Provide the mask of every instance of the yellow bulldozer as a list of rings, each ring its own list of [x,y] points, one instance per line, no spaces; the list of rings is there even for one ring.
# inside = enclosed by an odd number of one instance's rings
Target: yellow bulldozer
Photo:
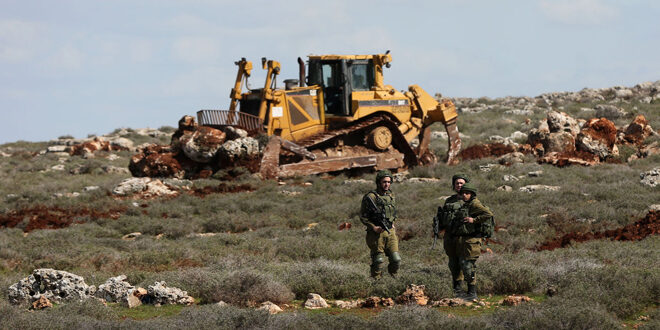
[[[441,121],[445,126],[449,141],[447,163],[455,164],[461,144],[456,124],[457,114],[453,103],[445,98],[439,102],[417,85],[412,85],[403,93],[384,83],[383,70],[390,67],[391,57],[388,50],[385,54],[367,55],[309,55],[307,65],[298,57],[299,79],[285,79],[283,88],[277,86],[277,77],[281,72],[280,62],[261,58],[262,66],[267,72],[264,88],[249,89],[247,82],[253,68],[252,63],[244,58],[236,62],[238,70],[234,86],[230,94],[231,101],[229,110],[201,110],[197,112],[199,125],[221,128],[231,126],[242,128],[252,134],[267,134],[269,138],[264,150],[259,170],[264,178],[289,177],[347,170],[357,168],[398,169],[436,162],[436,158],[429,149],[430,135],[429,125]],[[417,136],[419,141],[415,148],[410,144]]]

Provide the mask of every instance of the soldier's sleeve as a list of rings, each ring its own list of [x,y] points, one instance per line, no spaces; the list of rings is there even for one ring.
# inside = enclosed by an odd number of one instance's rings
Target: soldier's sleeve
[[[470,212],[471,216],[475,219],[475,223],[482,223],[490,218],[494,216],[490,209],[482,204],[479,200],[474,200],[474,202],[471,207]]]
[[[369,198],[369,193],[363,196],[361,205],[360,214],[360,221],[366,226],[372,230],[373,230],[375,226],[370,220],[370,212],[369,201],[366,199]]]

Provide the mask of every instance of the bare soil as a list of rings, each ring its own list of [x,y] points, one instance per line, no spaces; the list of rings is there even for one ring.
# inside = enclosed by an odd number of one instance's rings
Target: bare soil
[[[660,212],[656,211],[650,211],[645,217],[633,223],[617,229],[594,233],[592,232],[583,233],[579,232],[572,232],[546,242],[537,248],[537,251],[552,250],[568,246],[574,243],[585,242],[590,240],[607,238],[618,241],[635,241],[643,239],[651,235],[657,235],[660,231]]]
[[[117,219],[126,211],[126,207],[118,207],[102,211],[85,208],[75,209],[66,209],[55,206],[49,207],[42,205],[38,205],[34,207],[16,210],[12,210],[5,214],[0,215],[0,228],[7,228],[20,227],[26,233],[36,229],[58,229],[67,227],[74,223],[84,223],[80,218],[87,217],[94,219],[104,218]]]

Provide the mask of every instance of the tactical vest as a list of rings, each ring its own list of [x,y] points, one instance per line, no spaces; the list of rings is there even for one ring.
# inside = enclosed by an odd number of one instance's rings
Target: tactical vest
[[[391,194],[379,195],[376,191],[369,192],[375,196],[374,201],[376,205],[379,209],[383,211],[385,219],[390,222],[394,222],[397,214],[396,213],[395,200],[394,196],[390,193]]]
[[[458,211],[462,205],[462,201],[457,201],[455,202],[446,204],[439,210],[438,215],[438,219],[440,220],[440,224],[441,228],[450,229],[453,221]]]
[[[476,234],[476,228],[474,223],[464,222],[464,218],[469,216],[468,211],[469,203],[464,203],[454,214],[453,219],[451,223],[451,231],[452,235],[457,236],[472,236]]]

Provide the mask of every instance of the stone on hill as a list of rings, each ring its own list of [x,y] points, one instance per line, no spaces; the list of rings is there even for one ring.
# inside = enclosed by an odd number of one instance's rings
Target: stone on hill
[[[261,310],[265,310],[270,314],[276,314],[283,311],[279,306],[269,301],[265,301],[267,302],[263,302],[259,308],[256,309]]]
[[[126,298],[126,296],[135,288],[131,284],[126,281],[127,275],[120,275],[118,276],[109,278],[104,284],[99,285],[98,289],[95,294],[96,297],[103,299],[108,302],[120,302]]]
[[[657,167],[653,169],[646,172],[640,173],[640,183],[647,186],[651,187],[655,187],[660,184],[660,167]]]
[[[547,114],[548,129],[549,127],[550,132],[569,132],[574,138],[579,133],[580,129],[577,121],[573,118],[567,114],[563,112],[552,111]]]
[[[576,139],[576,149],[591,153],[596,155],[602,160],[612,156],[618,156],[618,149],[615,144],[617,136],[617,130],[614,123],[604,118],[594,118],[587,121],[578,135]]]
[[[307,309],[314,309],[327,308],[328,306],[327,302],[320,295],[313,293],[309,293],[307,296],[307,300],[305,301],[304,306]]]
[[[425,286],[421,285],[409,284],[403,294],[397,297],[397,302],[403,304],[415,304],[423,306],[427,305],[428,301],[428,297],[424,293]]]
[[[606,118],[610,120],[617,119],[625,116],[628,114],[621,108],[613,105],[607,104],[599,104],[594,107],[596,113],[596,117],[602,117]]]
[[[173,304],[190,305],[194,303],[194,298],[188,295],[186,291],[182,291],[181,289],[173,287],[168,287],[164,281],[162,282],[156,282],[152,285],[148,286],[147,290],[150,302],[157,306],[168,304]]]
[[[87,285],[82,277],[68,272],[45,268],[33,270],[32,274],[9,287],[8,292],[9,300],[11,304],[31,303],[43,296],[51,301],[58,302],[66,300],[83,300],[92,296],[96,292],[96,287]]]
[[[215,156],[218,150],[226,140],[226,134],[220,130],[205,126],[201,126],[191,134],[184,134],[180,139],[179,144],[185,155],[192,160],[201,163],[209,163]]]

